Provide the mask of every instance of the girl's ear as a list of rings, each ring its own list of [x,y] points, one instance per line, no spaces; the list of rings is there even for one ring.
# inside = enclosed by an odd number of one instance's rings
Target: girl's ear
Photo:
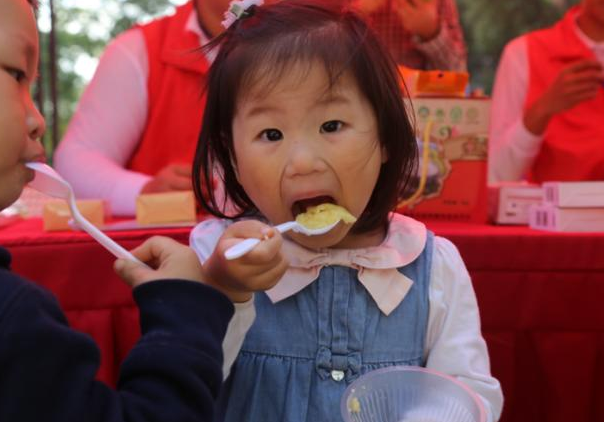
[[[388,160],[388,153],[386,148],[383,144],[381,147],[381,164],[385,164]]]
[[[238,183],[241,184],[240,181],[240,177],[238,169],[235,158],[233,157],[231,157],[231,166],[232,168]]]

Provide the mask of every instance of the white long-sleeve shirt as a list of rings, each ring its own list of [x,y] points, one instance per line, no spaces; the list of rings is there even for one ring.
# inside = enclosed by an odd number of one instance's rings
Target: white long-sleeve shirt
[[[523,123],[525,102],[529,87],[529,75],[528,52],[526,36],[521,36],[511,41],[505,48],[499,63],[496,75],[492,98],[489,137],[489,158],[488,171],[489,183],[504,181],[517,181],[523,179],[539,152],[543,139],[543,135],[535,135],[528,130]],[[600,63],[604,66],[604,42],[597,43],[589,38],[575,25],[578,36],[594,54]]]
[[[148,103],[147,82],[149,74],[148,56],[143,34],[140,29],[132,29],[122,34],[109,44],[101,58],[93,78],[83,94],[65,135],[54,155],[54,164],[57,171],[71,183],[77,198],[98,198],[108,200],[113,215],[134,215],[136,198],[145,184],[151,180],[151,176],[126,169],[126,165],[140,141],[147,122]],[[197,20],[196,13],[192,12],[184,29],[199,36],[201,46],[208,41]],[[212,54],[208,54],[208,60],[213,60]]]

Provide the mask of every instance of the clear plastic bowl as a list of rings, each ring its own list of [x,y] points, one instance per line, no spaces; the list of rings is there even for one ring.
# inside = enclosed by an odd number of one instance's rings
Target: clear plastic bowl
[[[486,414],[482,401],[469,387],[452,377],[435,371],[413,366],[394,366],[369,372],[358,378],[347,388],[341,401],[341,411],[345,422],[486,422]]]

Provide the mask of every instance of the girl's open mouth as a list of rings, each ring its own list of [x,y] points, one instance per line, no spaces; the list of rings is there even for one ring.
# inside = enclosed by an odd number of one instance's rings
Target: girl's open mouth
[[[293,203],[291,210],[294,218],[298,215],[302,213],[306,212],[309,207],[316,206],[325,203],[331,203],[335,204],[334,198],[330,196],[322,195],[323,196],[318,196],[310,198],[301,199]]]

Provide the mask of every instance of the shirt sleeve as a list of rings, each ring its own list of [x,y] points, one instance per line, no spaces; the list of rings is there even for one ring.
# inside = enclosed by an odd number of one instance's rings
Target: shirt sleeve
[[[523,121],[525,100],[528,90],[528,61],[526,40],[523,36],[511,41],[504,50],[496,74],[492,97],[489,133],[489,152],[488,177],[490,183],[505,181],[518,181],[523,179],[541,148],[542,136],[532,134],[524,125]]]
[[[253,296],[249,301],[235,304],[235,313],[229,324],[223,344],[224,363],[223,364],[223,375],[225,380],[229,375],[231,368],[235,361],[238,355],[246,335],[254,321],[256,315]],[[190,246],[196,253],[202,264],[208,259],[213,252],[223,232],[228,226],[230,222],[224,220],[214,219],[207,219],[197,225],[192,231],[190,237]]]
[[[500,384],[490,373],[489,357],[486,343],[481,334],[480,320],[477,302],[470,277],[459,253],[451,242],[443,238],[435,237],[430,289],[430,312],[426,346],[427,360],[426,367],[451,375],[464,383],[480,396],[484,404],[489,422],[497,421],[502,413],[503,397]]]
[[[459,71],[467,71],[467,53],[462,29],[460,24],[458,11],[454,0],[441,0],[439,9],[440,21],[440,31],[436,37],[425,42],[421,42],[420,38],[415,37],[417,48],[426,56],[429,68],[433,69]]]
[[[233,308],[228,299],[217,291],[200,283],[181,280],[164,280],[145,284],[135,289],[134,296],[140,310],[142,336],[122,365],[117,389],[113,389],[94,379],[99,363],[99,352],[93,340],[88,336],[70,329],[54,297],[48,292],[21,280],[21,288],[2,309],[0,332],[0,408],[0,421],[52,421],[71,422],[87,420],[100,422],[209,421],[213,420],[214,402],[221,387],[222,342]]]
[[[93,78],[83,94],[66,132],[54,155],[54,164],[58,172],[71,183],[77,197],[103,199],[109,202],[113,215],[134,215],[136,198],[145,184],[151,180],[151,176],[124,169],[139,142],[144,131],[147,119],[148,105],[147,89],[148,63],[146,48],[142,33],[138,28],[126,32],[115,39],[107,48],[101,58]]]

